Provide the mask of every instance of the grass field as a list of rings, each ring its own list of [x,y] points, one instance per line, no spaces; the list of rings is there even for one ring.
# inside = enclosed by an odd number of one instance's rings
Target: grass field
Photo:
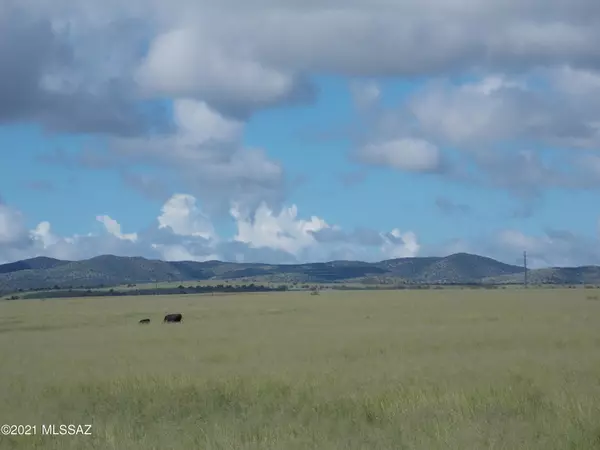
[[[164,296],[12,301],[0,302],[0,423],[38,425],[37,436],[0,437],[0,449],[186,449],[463,449],[600,449],[600,302],[594,299],[598,292],[587,290],[507,290],[489,291],[462,290],[327,292],[315,297],[305,292],[209,296]],[[92,436],[41,436],[40,424],[91,424]],[[183,312],[183,324],[161,324],[164,313]],[[138,325],[139,318],[152,318],[150,325]]]

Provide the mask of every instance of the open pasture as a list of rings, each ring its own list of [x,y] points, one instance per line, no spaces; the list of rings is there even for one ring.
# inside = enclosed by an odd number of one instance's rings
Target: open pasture
[[[264,450],[325,449],[548,449],[600,449],[600,303],[597,291],[573,289],[529,290],[456,290],[329,292],[314,297],[305,292],[203,296],[163,296],[11,301],[0,302],[0,423],[38,425],[37,436],[0,437],[0,449],[158,449],[258,449]],[[92,436],[40,436],[39,424],[91,424]],[[182,324],[162,324],[165,313],[183,313]],[[142,318],[151,318],[151,324],[137,324]]]

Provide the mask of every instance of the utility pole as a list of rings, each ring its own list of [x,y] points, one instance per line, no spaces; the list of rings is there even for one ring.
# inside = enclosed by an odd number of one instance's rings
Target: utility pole
[[[527,263],[527,254],[525,250],[524,252],[524,287],[527,288],[528,286],[528,280]]]

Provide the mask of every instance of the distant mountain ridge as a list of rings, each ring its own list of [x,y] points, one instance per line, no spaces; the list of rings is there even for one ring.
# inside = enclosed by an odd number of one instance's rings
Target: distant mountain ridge
[[[357,261],[334,261],[322,263],[289,264],[237,263],[232,262],[210,261],[205,262],[152,260],[140,257],[123,257],[104,255],[81,261],[66,261],[41,257],[0,265],[0,294],[22,290],[50,288],[112,286],[133,283],[216,280],[247,280],[255,283],[268,282],[291,283],[344,283],[385,284],[462,284],[485,283],[493,284],[518,283],[523,281],[523,267],[503,263],[487,257],[464,253],[457,253],[444,257],[423,257],[401,258],[372,263]],[[600,266],[538,269],[529,271],[529,279],[531,283],[573,284],[577,283],[600,284]]]
[[[22,270],[34,269],[46,269],[58,266],[64,264],[68,263],[68,261],[64,261],[52,258],[44,257],[38,257],[30,259],[24,260],[6,264],[0,265],[0,274],[14,272]]]

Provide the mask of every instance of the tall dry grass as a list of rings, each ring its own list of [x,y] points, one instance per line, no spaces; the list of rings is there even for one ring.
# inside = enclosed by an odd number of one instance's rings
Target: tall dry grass
[[[526,290],[496,291],[442,290],[438,291],[330,292],[317,296],[301,293],[200,296],[13,301],[0,303],[0,423],[38,424],[38,436],[0,437],[1,449],[340,449],[600,449],[600,302],[589,301],[582,290]],[[91,436],[40,436],[39,424],[93,424]],[[184,323],[163,325],[161,319],[166,312],[183,312]],[[151,325],[138,325],[139,318],[151,317]]]

